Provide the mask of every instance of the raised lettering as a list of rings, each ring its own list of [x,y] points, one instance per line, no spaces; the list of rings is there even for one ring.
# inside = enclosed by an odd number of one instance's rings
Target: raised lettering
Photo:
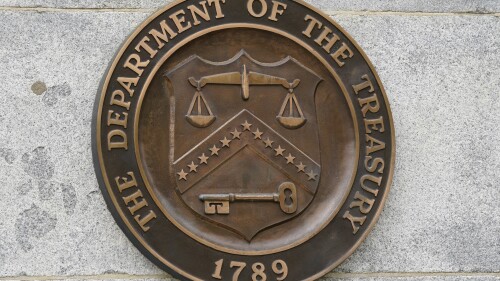
[[[379,111],[380,107],[376,93],[371,96],[366,98],[360,98],[358,99],[359,105],[363,108],[361,109],[364,117],[366,117],[367,112],[369,111],[373,113],[375,113]]]
[[[146,67],[149,63],[150,62],[149,60],[145,61],[141,61],[141,59],[139,55],[137,54],[131,54],[127,59],[124,65],[125,68],[128,68],[135,72],[139,76],[141,76],[143,72],[142,68]]]
[[[350,209],[357,207],[359,208],[360,212],[364,214],[368,214],[372,208],[375,201],[374,199],[370,199],[358,191],[357,193],[356,191],[354,198],[358,200],[352,202],[350,205]]]
[[[278,14],[282,16],[287,7],[287,5],[283,3],[276,1],[272,1],[273,3],[272,11],[270,17],[269,15],[269,20],[274,21],[278,21],[277,16]],[[280,9],[281,8],[283,9]]]
[[[185,15],[185,11],[183,10],[179,10],[171,15],[170,17],[176,26],[179,34],[191,28],[192,26],[190,22],[188,20],[187,24],[186,21],[185,17],[182,15]]]
[[[365,156],[365,162],[364,160],[365,168],[367,171],[372,173],[376,171],[377,169],[378,168],[378,173],[382,173],[384,172],[385,162],[383,158],[378,157],[373,160],[371,164],[368,162],[374,158],[371,156]],[[378,167],[378,166],[380,165],[379,169]]]
[[[130,102],[125,102],[125,96],[122,90],[115,90],[112,94],[111,98],[110,105],[116,105],[127,109],[128,111],[130,107]]]
[[[122,192],[127,189],[131,187],[136,187],[137,185],[136,179],[134,173],[132,172],[128,172],[127,175],[131,178],[129,179],[126,177],[115,177],[115,181],[117,185],[120,192]]]
[[[384,124],[383,117],[380,117],[376,119],[364,119],[366,133],[372,133],[372,129],[374,131],[378,131],[382,134],[385,130]]]
[[[109,132],[107,137],[108,143],[108,150],[110,151],[113,149],[123,149],[128,150],[128,143],[127,136],[124,131],[117,129]]]
[[[349,211],[346,211],[343,216],[344,219],[348,219],[351,223],[353,230],[353,234],[355,234],[359,231],[359,227],[363,225],[366,219],[366,216],[358,217],[353,216]],[[358,226],[356,224],[360,225]]]
[[[377,196],[379,191],[378,188],[376,189],[371,188],[366,185],[365,183],[367,180],[371,181],[375,183],[380,187],[381,181],[382,181],[382,177],[376,177],[372,175],[363,175],[360,180],[362,188],[366,191],[372,193],[375,197]]]
[[[341,47],[335,52],[331,55],[340,67],[342,67],[345,63],[344,61],[348,58],[352,58],[354,54],[350,48],[349,48],[345,42],[343,42]],[[342,60],[340,59],[341,57],[342,59]]]
[[[151,227],[145,225],[157,217],[154,211],[150,210],[148,214],[142,218],[140,217],[142,216],[138,215],[134,216],[135,221],[139,224],[144,232],[147,232],[150,228]]]
[[[151,48],[151,47],[146,43],[150,41],[149,37],[145,36],[135,48],[136,51],[140,52],[141,50],[142,49],[146,51],[150,56],[150,58],[153,58],[155,56],[158,51]]]
[[[331,34],[332,34],[332,30],[325,26],[323,32],[319,35],[315,41],[318,45],[322,46],[324,50],[330,53],[331,50],[335,43],[337,43],[340,39],[337,34],[333,34],[331,37],[327,37]],[[323,45],[323,43],[325,40],[327,44]]]
[[[322,23],[317,20],[311,16],[310,15],[306,15],[305,19],[304,19],[306,22],[309,21],[309,23],[306,29],[306,30],[303,31],[303,34],[308,37],[311,38],[312,35],[311,34],[315,27],[318,29],[319,29],[322,27]]]
[[[267,12],[268,6],[267,7],[267,2],[264,0],[258,0],[260,3],[261,8],[259,13],[255,12],[254,8],[254,4],[255,0],[248,0],[247,5],[247,9],[251,16],[252,15],[254,17],[259,18],[264,16]]]
[[[219,19],[224,17],[224,14],[222,12],[221,3],[225,4],[226,0],[208,0],[209,7],[210,5],[211,7],[213,3],[214,4],[216,11],[216,18]]]
[[[193,5],[190,5],[186,8],[191,11],[191,15],[192,15],[194,21],[193,22],[194,25],[198,25],[201,23],[198,18],[198,16],[205,20],[206,21],[210,21],[210,16],[207,9],[206,5],[206,1],[201,1],[199,4],[203,7],[203,11],[199,8]]]
[[[133,96],[134,92],[135,91],[131,88],[132,84],[134,86],[136,86],[139,80],[139,78],[138,77],[134,78],[126,77],[118,77],[117,80],[124,89],[126,89],[130,96],[131,97]]]
[[[369,155],[380,150],[385,149],[385,142],[383,142],[371,136],[366,134],[366,142],[370,144],[366,147],[366,155]]]
[[[132,194],[128,196],[124,197],[123,198],[123,199],[129,210],[132,215],[133,215],[138,211],[144,207],[148,206],[148,203],[143,199],[143,195],[141,191],[138,189]],[[134,203],[130,206],[129,205],[130,203]]]
[[[171,40],[177,36],[177,33],[172,30],[167,24],[165,20],[164,20],[160,22],[161,32],[161,33],[155,29],[150,30],[148,34],[152,35],[158,45],[159,50],[160,49],[165,45],[163,42],[168,43],[169,41],[167,34],[169,35]]]
[[[112,111],[114,110],[109,110],[108,113],[108,117],[107,124],[108,126],[115,125],[121,126],[127,129],[128,113],[124,112],[123,114],[123,118],[121,119],[122,114]],[[113,115],[114,113],[114,117]]]
[[[369,93],[371,93],[375,90],[374,89],[372,82],[369,80],[368,75],[364,74],[361,78],[366,81],[359,84],[355,85],[352,86],[356,94],[359,94],[359,92],[367,88],[368,88]]]

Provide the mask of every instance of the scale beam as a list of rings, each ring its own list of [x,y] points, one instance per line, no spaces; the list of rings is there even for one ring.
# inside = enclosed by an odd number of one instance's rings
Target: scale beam
[[[193,77],[188,78],[191,85],[199,90],[208,84],[240,85],[242,88],[242,95],[244,100],[249,100],[249,86],[254,85],[280,85],[287,89],[295,89],[299,84],[301,79],[296,79],[291,82],[284,78],[264,74],[255,72],[247,72],[246,64],[245,66],[244,64],[242,72],[231,72],[218,74],[214,75],[204,76],[197,80]]]
[[[196,88],[196,93],[190,106],[188,113],[186,117],[193,126],[203,128],[208,126],[214,122],[215,118],[202,93],[202,88],[209,84],[230,85],[241,85],[241,92],[243,100],[248,100],[250,97],[250,85],[278,85],[283,87],[288,90],[288,93],[278,115],[276,117],[280,124],[286,128],[291,129],[297,129],[304,125],[307,121],[302,111],[294,92],[294,90],[300,83],[301,79],[296,79],[291,82],[284,78],[255,72],[248,72],[244,64],[241,72],[230,72],[206,76],[204,76],[197,80],[193,77],[187,78],[191,85]],[[204,104],[209,114],[207,115],[202,114],[202,108],[201,104]],[[194,114],[195,104],[197,104],[198,114]],[[288,116],[284,116],[287,108],[288,108]],[[298,116],[293,113],[297,110]]]

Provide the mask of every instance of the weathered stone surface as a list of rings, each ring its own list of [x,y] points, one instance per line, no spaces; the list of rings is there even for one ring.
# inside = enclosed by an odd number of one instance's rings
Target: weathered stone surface
[[[374,63],[386,88],[392,106],[397,136],[397,164],[393,187],[379,223],[367,240],[337,272],[500,272],[500,188],[500,149],[500,134],[496,127],[500,122],[500,114],[496,111],[500,106],[500,37],[500,18],[493,16],[357,16],[333,15],[360,44]],[[67,11],[42,13],[13,11],[1,11],[0,34],[0,91],[0,123],[4,132],[0,137],[0,179],[3,217],[0,221],[0,276],[60,276],[110,274],[162,274],[159,270],[138,252],[116,225],[105,205],[95,179],[91,154],[90,135],[93,104],[99,82],[109,61],[123,40],[149,13]],[[495,276],[451,277],[438,276],[432,279],[402,277],[397,280],[498,280]],[[47,86],[42,94],[33,93],[32,86],[39,81]],[[347,276],[345,280],[392,280],[382,277],[353,279]]]
[[[0,31],[0,52],[1,70],[0,123],[4,133],[0,134],[0,195],[3,214],[0,224],[0,276],[35,275],[81,275],[123,272],[132,273],[161,273],[158,269],[144,258],[119,230],[106,207],[95,178],[90,143],[91,118],[94,100],[99,82],[115,51],[131,30],[143,20],[146,14],[106,13],[55,13],[9,12],[3,11]],[[40,94],[33,93],[31,86],[38,81],[46,84],[46,90]]]
[[[419,276],[400,276],[392,274],[361,274],[345,276],[347,275],[335,275],[331,274],[320,280],[322,281],[479,281],[477,280],[486,281],[496,281],[500,280],[500,276],[494,276],[491,274],[487,275],[477,274],[470,275],[464,274],[463,276],[459,275],[440,275],[422,274]],[[122,279],[128,276],[120,275],[104,275],[99,279],[95,278],[77,277],[70,279],[56,279],[63,281],[75,280],[80,281],[84,280],[89,281],[105,280],[122,281],[128,280],[131,281],[173,281],[178,280],[167,276],[157,275],[159,276],[134,276],[134,278],[130,278]]]
[[[476,0],[457,0],[451,1],[429,0],[415,0],[411,1],[405,0],[383,0],[375,1],[353,0],[342,0],[338,1],[324,0],[306,0],[306,1],[323,10],[329,13],[333,13],[336,11],[383,11],[406,12],[460,12],[483,13],[490,13],[500,11],[500,2],[496,0],[488,0],[484,1]]]
[[[430,0],[416,0],[412,1],[404,0],[383,0],[375,1],[353,0],[339,0],[335,1],[329,0],[305,0],[326,12],[345,11],[385,11],[418,12],[459,12],[482,13],[491,13],[500,12],[500,1],[494,0],[456,0],[452,1]],[[95,1],[91,0],[83,0],[73,1],[67,0],[63,1],[55,0],[27,0],[23,1],[15,0],[0,0],[0,6],[11,7],[25,7],[34,8],[38,7],[47,8],[80,8],[103,9],[117,8],[122,9],[158,9],[173,0],[132,0],[124,1],[102,0]]]
[[[102,0],[79,0],[75,1],[69,0],[62,1],[58,0],[27,0],[23,1],[15,0],[0,0],[0,6],[13,7],[30,7],[37,8],[35,7],[48,8],[80,8],[103,9],[117,8],[122,9],[155,9],[163,6],[174,1],[172,0],[132,0],[124,1]]]
[[[500,39],[490,34],[500,34],[500,18],[487,16],[471,17],[440,16],[436,17],[395,17],[335,16],[337,20],[358,40],[374,63],[386,88],[392,107],[396,131],[397,152],[394,182],[385,210],[373,233],[349,261],[341,267],[340,271],[500,271],[500,236],[492,233],[500,233],[499,176],[500,164],[500,132],[495,129],[500,120],[500,115],[495,111],[500,105],[500,67]]]
[[[476,281],[480,280],[483,281],[496,281],[500,280],[500,276],[477,275],[469,276],[465,275],[450,276],[446,276],[440,275],[434,276],[426,274],[425,275],[417,276],[391,277],[391,275],[387,276],[388,275],[371,276],[370,277],[368,273],[367,276],[359,277],[328,277],[321,280],[326,281]]]

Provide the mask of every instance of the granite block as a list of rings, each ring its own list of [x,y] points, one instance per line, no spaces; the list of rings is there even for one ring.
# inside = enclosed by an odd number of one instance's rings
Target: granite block
[[[500,12],[500,1],[494,0],[455,0],[451,1],[431,0],[382,0],[374,1],[352,0],[305,0],[309,3],[327,12],[344,11],[352,11],[354,12],[367,11],[415,12],[450,13],[496,13]],[[173,1],[171,0],[132,0],[124,1],[102,0],[15,0],[0,0],[0,7],[25,8],[47,8],[92,9],[158,9]]]
[[[434,272],[500,272],[500,188],[500,131],[495,129],[500,122],[500,67],[500,17],[486,15],[442,15],[436,16],[404,15],[351,15],[342,13],[332,15],[360,44],[373,62],[385,86],[393,110],[397,143],[397,162],[393,186],[378,225],[352,257],[337,269],[335,273]],[[90,135],[93,104],[99,82],[112,56],[126,37],[150,13],[142,12],[93,12],[76,10],[44,12],[2,10],[0,26],[0,123],[4,131],[0,136],[0,194],[4,215],[0,222],[0,277],[17,276],[90,276],[105,274],[157,275],[163,273],[139,253],[118,228],[106,207],[96,181],[93,166]],[[476,275],[466,279],[462,276],[431,280],[497,280],[498,276]],[[402,280],[430,280],[411,277]],[[358,280],[391,280],[382,278]],[[329,280],[342,277],[332,275]]]

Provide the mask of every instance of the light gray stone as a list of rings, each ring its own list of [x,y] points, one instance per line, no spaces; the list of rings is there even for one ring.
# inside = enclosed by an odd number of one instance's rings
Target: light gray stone
[[[500,276],[496,274],[427,274],[420,274],[417,276],[408,276],[408,274],[346,274],[341,275],[337,274],[330,274],[319,280],[321,281],[496,281],[500,280]],[[166,275],[142,276],[115,275],[105,274],[107,275],[93,276],[74,276],[70,279],[58,278],[45,279],[43,280],[74,281],[96,281],[101,280],[126,281],[174,281],[178,280]],[[1,280],[18,281],[25,281],[21,278],[3,279]]]
[[[361,16],[340,14],[333,16],[360,44],[374,63],[386,88],[395,120],[397,143],[397,163],[393,186],[380,221],[366,241],[336,272],[500,272],[500,188],[500,148],[500,134],[496,127],[500,122],[500,68],[500,18],[493,16],[421,16],[381,15]],[[114,53],[125,38],[148,14],[140,12],[91,12],[71,11],[42,13],[23,11],[0,11],[0,80],[0,123],[5,133],[0,134],[0,179],[3,217],[0,221],[0,276],[78,276],[106,274],[129,274],[152,275],[163,274],[136,250],[116,225],[105,205],[95,179],[91,154],[90,133],[93,104],[99,82]],[[496,276],[476,275],[466,279],[415,278],[398,280],[497,280]],[[32,91],[32,84],[43,81],[47,89],[40,96]],[[360,280],[387,280],[383,277],[368,277]],[[334,274],[329,280],[345,278]]]
[[[179,280],[171,277],[171,276],[163,274],[164,275],[138,275],[116,274],[104,274],[102,275],[93,275],[91,276],[79,275],[68,277],[67,279],[62,276],[24,276],[3,278],[0,280],[5,281],[29,281],[33,280],[56,281],[99,281],[103,280],[124,281],[177,281]]]
[[[326,0],[306,0],[306,2],[310,3],[328,13],[335,13],[335,11],[377,11],[406,12],[436,12],[459,13],[494,13],[500,11],[500,1],[494,0],[455,0],[451,1],[431,0],[380,0],[376,1],[354,0],[340,0],[336,1]]]
[[[500,280],[500,276],[482,275],[479,274],[473,275],[462,274],[458,275],[443,275],[421,274],[418,276],[399,276],[396,274],[367,274],[359,276],[354,275],[349,277],[338,276],[332,277],[326,277],[320,280],[325,281],[496,281]]]
[[[99,82],[116,49],[126,37],[144,18],[147,14],[131,13],[43,13],[2,11],[0,27],[0,60],[1,70],[0,123],[4,133],[0,134],[0,179],[3,217],[0,221],[0,276],[87,275],[107,273],[162,273],[143,257],[119,230],[106,207],[96,181],[91,153],[90,138],[92,109]],[[47,89],[40,95],[34,93],[30,87],[38,81],[45,83]]]
[[[103,0],[31,0],[0,0],[0,6],[9,7],[39,8],[69,8],[76,9],[80,8],[89,9],[139,9],[153,9],[161,7],[175,0],[129,0],[125,1]]]
[[[500,34],[500,21],[499,17],[414,16],[410,17],[390,16],[335,16],[334,18],[356,38],[372,60],[386,88],[392,107],[395,125],[397,147],[396,169],[393,185],[385,210],[373,233],[349,261],[340,267],[340,271],[370,272],[375,271],[500,271],[500,236],[493,233],[500,233],[500,188],[500,148],[500,133],[496,128],[500,122],[500,115],[496,111],[500,106],[500,39],[490,34]]]
[[[500,12],[500,1],[496,0],[455,0],[451,1],[433,0],[380,0],[376,1],[354,0],[305,0],[328,13],[339,11],[383,11],[406,12],[440,12],[463,13],[493,13]],[[171,0],[132,0],[124,1],[102,0],[76,0],[78,1],[68,0],[0,0],[0,6],[9,7],[38,8],[67,8],[76,9],[80,8],[89,9],[157,9],[173,1]]]

